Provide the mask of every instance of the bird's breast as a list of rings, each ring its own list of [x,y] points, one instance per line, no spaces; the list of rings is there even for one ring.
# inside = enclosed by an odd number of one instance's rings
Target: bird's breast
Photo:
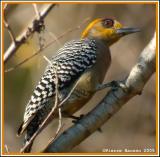
[[[102,83],[106,74],[107,71],[110,65],[111,61],[110,52],[108,48],[107,50],[105,46],[104,48],[100,47],[102,48],[98,50],[96,63],[89,69],[86,70],[81,76],[78,80],[76,87],[73,92],[69,98],[64,104],[62,107],[62,111],[63,111],[69,115],[71,115],[77,111],[87,103],[95,93],[97,85]],[[74,87],[74,84],[73,85]],[[66,90],[67,92],[67,89]]]

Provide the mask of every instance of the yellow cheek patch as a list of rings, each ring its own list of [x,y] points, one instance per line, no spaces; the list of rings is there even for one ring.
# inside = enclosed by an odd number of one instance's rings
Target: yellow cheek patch
[[[106,38],[112,37],[112,36],[114,33],[115,32],[114,29],[105,29],[103,32],[103,37]]]

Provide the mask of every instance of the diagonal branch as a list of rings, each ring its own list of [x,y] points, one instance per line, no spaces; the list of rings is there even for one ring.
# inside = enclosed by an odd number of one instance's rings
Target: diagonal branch
[[[4,18],[4,23],[5,27],[7,30],[10,36],[11,40],[12,41],[15,46],[16,44],[16,40],[14,36],[13,32],[9,24],[8,25],[8,21],[5,19]]]
[[[3,9],[4,9],[4,20],[3,20],[5,28],[6,28],[10,36],[11,40],[13,43],[14,44],[16,44],[16,41],[13,31],[8,23],[6,16],[6,11],[8,7],[8,6],[6,3]]]
[[[110,90],[106,95],[102,101],[91,111],[79,121],[74,125],[72,126],[62,134],[43,151],[44,152],[68,152],[70,151],[84,140],[111,118],[115,113],[121,109],[121,107],[133,97],[141,93],[145,85],[155,71],[156,69],[156,36],[155,34],[153,38],[143,51],[140,56],[138,61],[134,67],[132,69],[128,77],[128,78],[123,81],[125,86],[127,90],[123,91],[120,87],[116,90]]]
[[[35,12],[35,13],[37,17],[37,19],[40,19],[41,18],[40,13],[39,11],[36,3],[33,4],[33,5]]]
[[[12,42],[8,49],[6,51],[4,55],[4,62],[6,63],[11,57],[15,52],[16,54],[16,52],[22,44],[24,44],[27,39],[35,32],[40,32],[42,28],[44,25],[43,20],[44,22],[44,19],[48,14],[51,10],[56,4],[50,4],[46,6],[39,14],[40,14],[40,18],[38,19],[36,16],[32,21],[32,22],[28,24],[28,25],[24,30],[19,36],[20,37],[14,38],[14,42]],[[10,28],[9,26],[8,28]]]

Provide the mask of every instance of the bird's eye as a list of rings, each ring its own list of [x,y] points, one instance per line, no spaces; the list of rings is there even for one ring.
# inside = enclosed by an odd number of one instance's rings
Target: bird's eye
[[[115,22],[111,19],[104,19],[103,22],[104,27],[109,28],[113,27],[114,23]]]

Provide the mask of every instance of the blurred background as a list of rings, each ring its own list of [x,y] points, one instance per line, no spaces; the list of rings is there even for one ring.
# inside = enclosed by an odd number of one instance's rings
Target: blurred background
[[[49,58],[55,55],[57,51],[64,43],[73,39],[78,39],[83,30],[91,20],[101,17],[109,17],[114,18],[121,22],[125,27],[140,27],[142,32],[126,36],[111,47],[112,57],[112,63],[104,81],[107,82],[114,80],[123,80],[137,61],[139,55],[143,49],[148,43],[154,34],[155,28],[155,23],[156,7],[152,4],[60,4],[53,8],[45,19],[45,31],[41,35],[45,39],[44,44],[59,36],[70,29],[75,28],[83,23],[85,19],[89,17],[91,19],[80,28],[65,35],[59,40],[47,48],[40,54],[13,71],[5,73],[5,83],[4,87],[5,97],[4,105],[5,111],[4,115],[5,117],[4,129],[5,133],[5,143],[8,147],[10,152],[18,152],[22,145],[23,137],[20,138],[16,137],[16,132],[23,119],[25,107],[32,93],[34,88],[42,75],[47,63],[42,56],[44,55]],[[135,97],[122,107],[122,109],[117,113],[106,123],[102,127],[102,133],[96,132],[94,133],[79,145],[74,148],[71,152],[102,152],[103,148],[114,149],[138,149],[151,148],[155,148],[155,134],[156,130],[155,123],[155,74],[154,74],[144,88],[142,95]],[[15,36],[18,36],[35,15],[35,14],[32,4],[10,4],[5,16],[14,32]],[[35,33],[17,52],[4,67],[7,69],[15,65],[35,53],[39,46],[38,34]],[[44,148],[52,136],[53,138],[58,123],[55,119],[36,139],[33,147],[33,151],[38,152]],[[75,115],[85,114],[93,108],[103,97],[107,93],[107,89],[97,93],[79,112],[78,111]],[[11,43],[10,36],[5,28],[4,37],[5,51]],[[63,130],[72,125],[71,119],[63,119],[64,126]],[[39,10],[47,6],[44,4],[39,4],[38,6]]]

